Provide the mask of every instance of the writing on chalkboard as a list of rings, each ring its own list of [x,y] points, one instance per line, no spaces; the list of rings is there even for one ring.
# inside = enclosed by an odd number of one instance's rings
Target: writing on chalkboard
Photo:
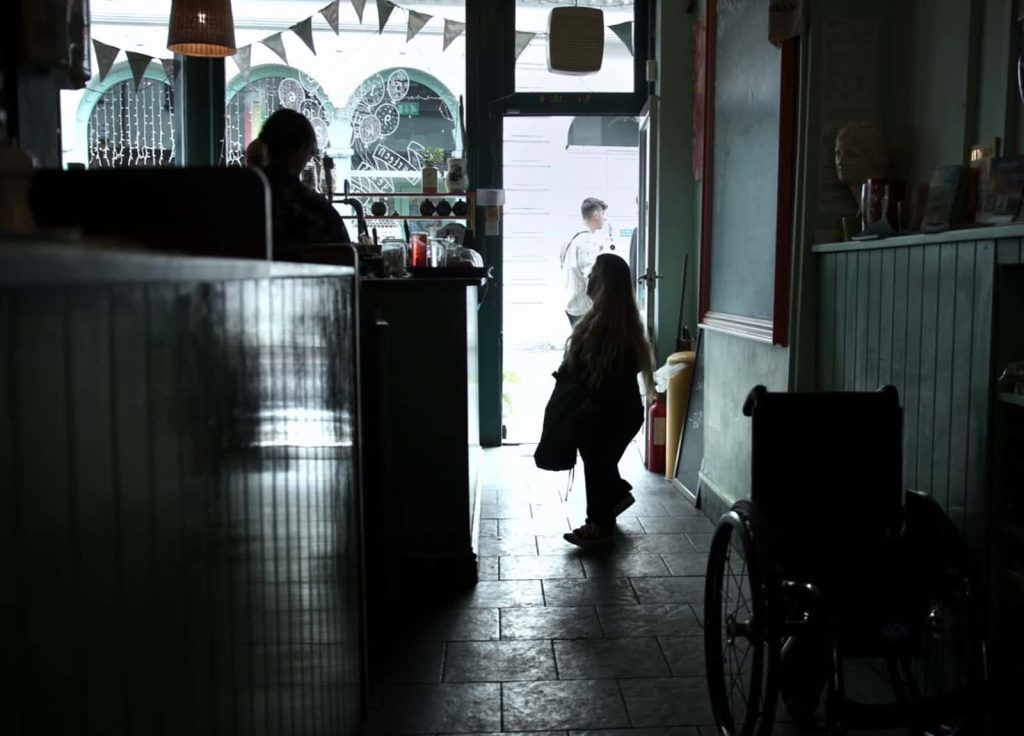
[[[683,428],[683,433],[679,445],[676,466],[676,480],[680,483],[687,494],[696,499],[699,487],[699,476],[703,458],[703,438],[704,418],[703,405],[704,387],[703,354],[702,345],[703,332],[699,332],[696,340],[694,370]]]

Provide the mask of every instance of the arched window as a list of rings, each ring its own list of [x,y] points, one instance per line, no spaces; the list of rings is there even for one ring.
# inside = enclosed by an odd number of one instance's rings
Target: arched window
[[[461,137],[457,120],[457,104],[452,94],[439,80],[417,69],[393,68],[376,73],[362,82],[346,104],[346,115],[351,122],[351,166],[353,186],[358,190],[386,192],[419,187],[423,156],[427,148],[440,149],[444,158],[450,156],[454,150],[461,148]]]
[[[88,113],[86,129],[87,163],[88,168],[175,166],[174,93],[162,72],[148,71],[136,90],[127,64],[115,66],[103,82],[92,87],[83,99],[79,111]]]
[[[246,146],[257,137],[264,121],[274,112],[283,107],[301,112],[313,125],[319,149],[324,152],[331,144],[329,130],[335,118],[335,110],[318,82],[310,76],[294,68],[280,65],[262,65],[251,69],[248,82],[239,75],[228,86],[225,135],[226,141],[225,152],[228,165],[243,165]]]

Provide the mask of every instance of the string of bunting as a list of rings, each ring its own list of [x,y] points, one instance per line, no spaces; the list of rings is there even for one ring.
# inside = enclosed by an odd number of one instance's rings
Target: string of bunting
[[[402,7],[388,0],[376,0],[378,15],[378,35],[382,35],[395,9],[402,10],[407,14],[406,31],[406,43],[410,42],[435,16]],[[316,55],[313,37],[313,19],[319,14],[337,36],[340,32],[340,0],[333,0],[316,13],[290,26],[287,30],[292,32]],[[99,75],[101,83],[110,71],[121,49],[92,38]],[[125,51],[135,89],[139,88],[148,67],[155,57],[132,51]],[[465,23],[447,18],[439,18],[443,23],[443,52],[465,31]],[[281,59],[283,63],[289,64],[283,39],[283,30],[258,41]],[[250,76],[252,43],[238,49],[232,58],[246,80]],[[608,26],[633,55],[633,21]],[[536,37],[542,37],[547,34],[523,31],[515,31],[515,54],[516,60]],[[174,82],[178,69],[176,60],[160,58],[160,62],[170,82]],[[349,0],[361,25],[367,0]]]

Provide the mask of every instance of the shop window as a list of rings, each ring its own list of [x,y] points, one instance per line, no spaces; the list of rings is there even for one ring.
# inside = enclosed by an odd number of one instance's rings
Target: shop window
[[[421,70],[399,68],[381,71],[363,81],[349,100],[345,113],[351,125],[351,145],[350,172],[352,185],[356,191],[373,192],[414,191],[420,188],[420,174],[426,149],[435,149],[444,159],[461,149],[457,105],[453,95],[444,85]]]
[[[517,35],[516,42],[515,88],[517,92],[552,92],[575,93],[598,92],[634,92],[634,54],[617,33],[623,33],[633,42],[632,27],[623,25],[634,21],[635,4],[628,0],[516,0],[515,30]],[[576,76],[550,72],[547,67],[548,19],[552,9],[561,6],[587,6],[603,10],[604,51],[600,70],[594,73]]]
[[[86,167],[93,168],[173,166],[175,162],[175,121],[173,88],[163,80],[152,78],[143,79],[136,90],[131,78],[116,82],[119,75],[112,75],[115,81],[101,87],[96,84],[83,99],[82,106],[88,110],[86,129]]]

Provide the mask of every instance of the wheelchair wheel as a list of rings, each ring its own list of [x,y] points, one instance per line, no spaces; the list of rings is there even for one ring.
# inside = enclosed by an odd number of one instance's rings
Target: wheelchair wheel
[[[916,736],[950,736],[980,733],[986,719],[984,642],[980,632],[980,618],[974,601],[964,586],[931,601],[920,635],[920,649],[913,656],[907,655],[899,657],[899,672],[902,683],[903,697],[926,712],[934,715],[911,731]]]
[[[712,539],[708,560],[704,608],[705,656],[711,703],[720,736],[764,736],[771,733],[778,696],[777,676],[779,663],[780,637],[769,630],[766,612],[768,606],[765,573],[758,559],[756,545],[758,530],[756,511],[752,503],[741,501],[722,517]]]

